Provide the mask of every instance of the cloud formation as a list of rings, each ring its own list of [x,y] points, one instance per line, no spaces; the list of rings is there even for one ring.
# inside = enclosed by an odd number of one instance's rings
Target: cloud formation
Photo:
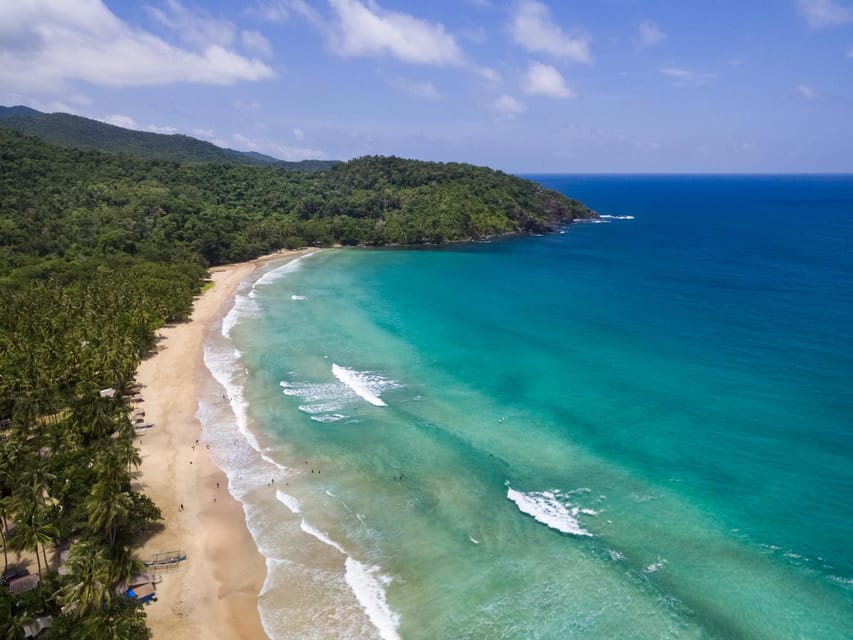
[[[637,45],[641,48],[646,48],[651,47],[665,39],[668,35],[661,30],[655,22],[651,20],[645,20],[638,26],[638,34]]]
[[[272,57],[272,48],[270,43],[267,38],[257,31],[253,30],[243,30],[241,33],[241,42],[244,48],[265,57]]]
[[[145,131],[167,135],[176,133],[178,129],[168,126],[161,126],[150,124],[145,127],[140,126],[132,117],[122,114],[114,114],[97,119],[102,122],[122,128],[141,131]]]
[[[545,5],[534,0],[521,0],[517,6],[510,25],[511,34],[515,42],[531,52],[544,53],[566,60],[588,64],[592,62],[588,39],[582,36],[573,37],[565,33],[560,26],[553,22],[549,8]]]
[[[705,85],[717,76],[717,72],[708,72],[671,67],[659,69],[662,74],[673,80],[673,85],[684,87]]]
[[[234,40],[235,27],[229,21],[216,19],[204,11],[190,11],[176,0],[164,0],[163,8],[146,6],[147,12],[159,22],[173,31],[185,42],[198,48],[203,48],[211,45],[230,46]]]
[[[442,96],[430,81],[424,81],[419,82],[402,78],[393,78],[387,81],[390,86],[406,93],[414,97],[427,100],[440,100]]]
[[[404,62],[436,65],[461,64],[463,59],[462,53],[455,40],[440,23],[431,23],[408,14],[383,10],[374,1],[366,5],[356,0],[329,0],[336,17],[330,39],[333,50],[341,56],[375,56],[390,55]]]
[[[829,102],[829,97],[825,94],[806,84],[801,84],[796,86],[795,90],[798,97],[805,101],[809,102],[824,103]]]
[[[260,60],[243,56],[228,48],[226,32],[213,30],[206,32],[196,23],[193,29],[180,12],[163,13],[164,18],[181,30],[181,38],[193,46],[185,48],[172,45],[151,33],[128,25],[111,13],[101,0],[32,0],[28,2],[0,2],[0,84],[10,90],[67,91],[69,81],[82,80],[93,84],[115,87],[161,85],[185,82],[226,85],[245,80],[257,80],[272,77],[272,69]],[[200,42],[205,36],[211,39],[205,44],[191,44],[191,39]],[[166,7],[181,7],[175,1]]]
[[[492,103],[492,110],[499,119],[513,119],[525,113],[527,109],[526,105],[508,94],[503,94]]]
[[[325,158],[324,152],[318,149],[306,147],[298,147],[280,144],[270,140],[253,138],[240,133],[235,133],[231,136],[230,145],[239,150],[246,151],[253,151],[270,155],[283,160],[292,161],[297,161],[309,159],[321,159]]]
[[[815,28],[824,28],[844,25],[853,23],[853,9],[840,3],[835,0],[799,0],[798,7],[801,13],[805,18],[810,27]]]
[[[574,93],[566,84],[561,74],[555,67],[537,62],[532,62],[529,66],[524,79],[524,89],[526,93],[533,95],[541,95],[559,98],[570,98],[574,97]]]

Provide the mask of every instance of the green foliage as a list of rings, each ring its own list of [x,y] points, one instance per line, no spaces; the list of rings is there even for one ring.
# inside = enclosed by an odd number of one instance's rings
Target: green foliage
[[[0,128],[0,267],[37,279],[67,279],[82,275],[98,264],[136,261],[210,265],[247,259],[295,245],[418,244],[466,240],[499,234],[543,232],[579,217],[594,215],[586,207],[535,183],[486,168],[456,163],[420,162],[391,157],[367,157],[340,164],[325,172],[292,172],[272,167],[207,164],[184,165],[54,147]]]
[[[127,597],[116,598],[105,608],[97,611],[86,617],[81,617],[69,614],[55,616],[51,627],[40,636],[40,640],[148,640],[151,635],[145,624],[146,615],[143,608]]]

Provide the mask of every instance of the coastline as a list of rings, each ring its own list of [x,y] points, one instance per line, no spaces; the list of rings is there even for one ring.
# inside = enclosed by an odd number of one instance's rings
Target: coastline
[[[140,549],[140,558],[147,559],[158,553],[179,550],[188,557],[176,567],[158,571],[163,579],[157,586],[158,600],[145,609],[153,640],[191,637],[233,639],[267,638],[258,609],[258,597],[266,575],[266,565],[247,527],[242,504],[229,494],[226,474],[214,464],[201,438],[201,426],[196,416],[199,405],[199,384],[211,376],[203,360],[203,346],[211,326],[228,312],[237,286],[260,266],[273,261],[285,263],[304,254],[305,250],[275,253],[247,262],[217,267],[209,270],[213,285],[195,300],[192,315],[187,322],[160,328],[158,352],[141,363],[136,374],[144,400],[139,407],[155,427],[140,432],[138,441],[142,462],[135,484],[159,506],[163,514],[163,527]]]

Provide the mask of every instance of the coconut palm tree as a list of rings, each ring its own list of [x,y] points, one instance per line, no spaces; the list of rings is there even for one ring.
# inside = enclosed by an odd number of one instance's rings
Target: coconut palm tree
[[[9,503],[10,503],[9,497],[0,499],[0,544],[2,542],[4,558],[4,575],[8,568],[8,541],[7,537],[8,533],[8,518],[10,511]]]
[[[4,604],[0,610],[4,615],[0,616],[0,637],[3,640],[24,640],[26,627],[34,622],[32,615],[25,611],[19,611],[13,607],[11,599],[4,599]]]
[[[70,571],[70,577],[60,590],[57,598],[62,606],[64,612],[82,616],[110,601],[111,597],[110,582],[110,565],[105,549],[94,540],[83,540],[73,546],[66,566]]]
[[[116,486],[107,481],[99,480],[93,487],[90,494],[84,501],[84,507],[87,517],[89,527],[92,532],[102,537],[109,546],[113,546],[119,528],[128,522],[129,514],[132,504],[132,499],[128,492],[119,490]]]
[[[20,551],[33,551],[37,561],[39,580],[42,580],[42,556],[46,567],[48,565],[45,548],[48,543],[52,543],[59,534],[59,529],[53,523],[31,521],[18,523],[15,528],[14,534],[8,539],[10,548]],[[39,555],[39,546],[41,546],[43,556]]]

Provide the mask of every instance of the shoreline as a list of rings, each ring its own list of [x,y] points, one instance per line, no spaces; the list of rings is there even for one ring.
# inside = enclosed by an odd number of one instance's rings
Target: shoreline
[[[229,493],[227,476],[213,461],[201,437],[201,425],[197,417],[200,383],[212,377],[203,360],[203,345],[212,326],[228,312],[239,284],[265,263],[291,261],[309,250],[275,253],[251,261],[216,267],[209,270],[213,285],[196,298],[189,321],[160,328],[158,351],[140,364],[136,374],[144,400],[138,407],[155,427],[139,432],[138,446],[142,460],[134,485],[156,503],[163,513],[162,530],[153,535],[138,552],[143,561],[158,553],[179,550],[188,557],[176,567],[158,571],[163,580],[157,586],[158,601],[145,608],[153,640],[191,637],[253,640],[268,637],[259,617],[258,598],[267,573],[266,562],[256,546],[247,525],[242,504]]]

